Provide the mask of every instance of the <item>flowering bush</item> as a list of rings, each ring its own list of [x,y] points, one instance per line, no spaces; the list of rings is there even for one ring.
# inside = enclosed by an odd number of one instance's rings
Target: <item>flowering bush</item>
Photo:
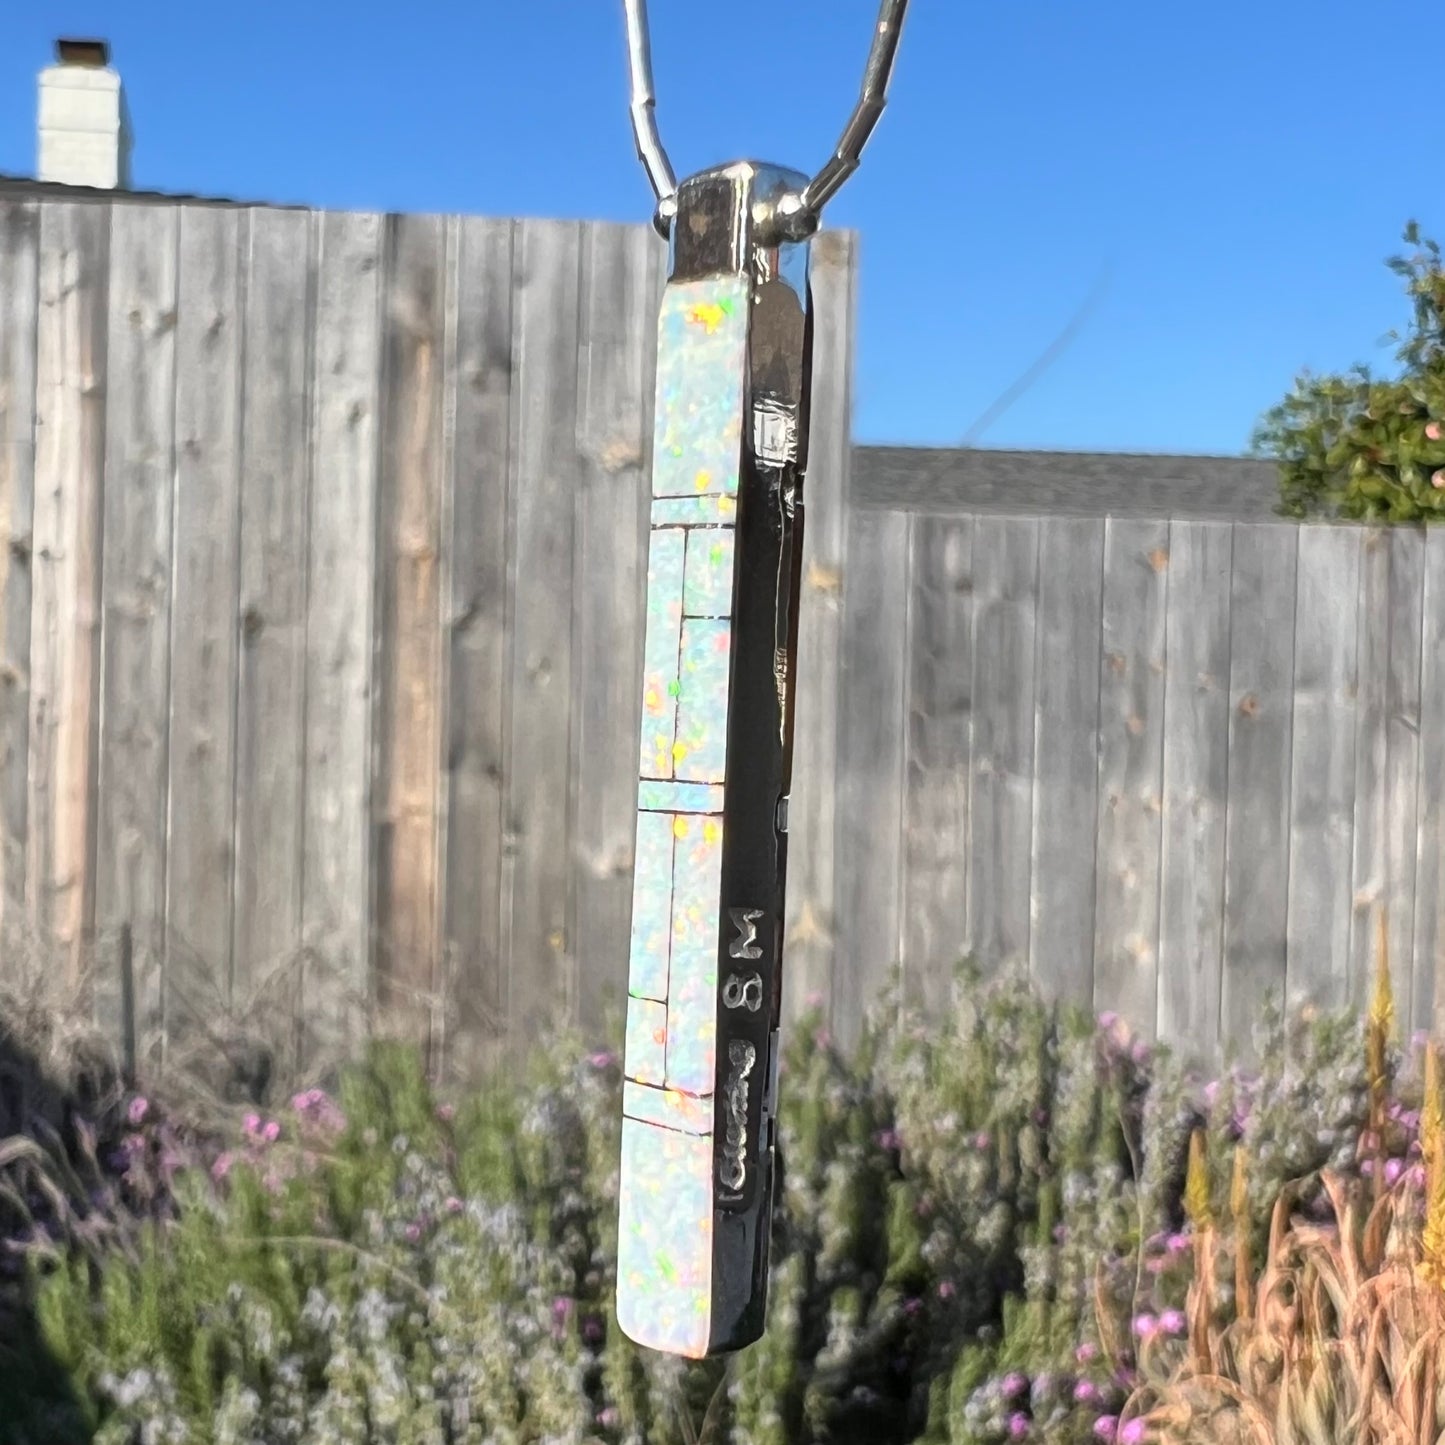
[[[1254,450],[1279,461],[1283,512],[1298,517],[1322,515],[1393,522],[1430,521],[1445,513],[1445,269],[1438,244],[1422,236],[1412,221],[1403,234],[1412,254],[1391,258],[1388,265],[1405,283],[1413,308],[1411,326],[1398,351],[1400,375],[1388,380],[1375,377],[1363,366],[1346,375],[1300,375],[1289,395],[1264,416],[1253,438]]]
[[[783,1071],[781,1153],[768,1329],[760,1344],[729,1361],[687,1364],[634,1348],[612,1323],[620,1085],[619,1060],[561,1038],[520,1077],[494,1080],[467,1101],[439,1100],[406,1050],[378,1045],[332,1097],[316,1089],[242,1118],[224,1146],[169,1147],[153,1100],[126,1103],[131,1150],[168,1201],[127,1245],[96,1258],[54,1248],[36,1260],[36,1306],[53,1375],[32,1375],[35,1425],[9,1435],[16,1445],[158,1441],[543,1445],[766,1445],[1146,1441],[1180,1429],[1183,1370],[1207,1346],[1217,1363],[1240,1310],[1255,1309],[1281,1197],[1305,1228],[1328,1229],[1341,1189],[1424,1192],[1420,1072],[1371,1021],[1335,1016],[1267,1019],[1256,1050],[1264,1064],[1206,1080],[1132,1035],[1120,1020],[1052,1011],[1017,977],[984,982],[963,970],[955,1013],[926,1027],[886,998],[859,1046],[845,1058],[814,1016],[793,1030]],[[39,1399],[61,1380],[69,1398]]]

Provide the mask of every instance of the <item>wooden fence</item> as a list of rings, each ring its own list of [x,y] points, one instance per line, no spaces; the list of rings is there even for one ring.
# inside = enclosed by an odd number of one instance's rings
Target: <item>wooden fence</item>
[[[1247,520],[1218,520],[1204,495],[1159,518],[1111,504],[1108,515],[1060,515],[1048,458],[1039,457],[1027,482],[1002,499],[975,483],[900,507],[876,486],[850,510],[836,810],[849,821],[838,860],[838,923],[832,994],[844,1033],[895,958],[914,997],[936,1003],[948,986],[939,962],[968,950],[986,962],[1017,959],[1047,991],[1109,1010],[1207,1057],[1229,1042],[1246,1047],[1266,996],[1325,1006],[1367,1002],[1383,907],[1397,1008],[1406,1026],[1429,1027],[1445,890],[1445,531],[1269,521],[1264,491],[1250,497]]]
[[[276,1021],[301,1054],[348,1045],[378,1024],[422,1035],[463,1071],[560,1013],[595,1036],[626,974],[655,326],[663,250],[647,227],[287,211],[131,198],[10,199],[0,212],[0,977],[33,958],[90,990],[101,1019],[149,1058],[218,1021]],[[1427,1019],[1440,917],[1444,535],[1271,523],[1249,478],[1222,518],[1145,481],[1126,496],[1060,484],[1049,458],[1017,458],[987,486],[881,476],[882,454],[848,447],[855,249],[849,234],[825,233],[815,245],[816,347],[787,942],[788,1011],[819,993],[844,1039],[896,960],[914,997],[940,1001],[958,955],[1023,959],[1042,984],[1205,1050],[1244,1033],[1266,989],[1329,1002],[1363,996],[1373,902],[1386,903],[1402,1014]],[[114,965],[122,928],[133,940],[133,969]]]
[[[245,1023],[276,1012],[303,1048],[344,1045],[377,1021],[426,1033],[462,1068],[560,1012],[595,1030],[626,972],[655,332],[664,249],[646,227],[255,209],[122,198],[0,201],[0,916],[9,974],[33,954],[73,982],[85,978],[105,1022],[140,1038],[143,1056],[228,1014]],[[826,578],[842,533],[853,269],[850,237],[832,233],[816,246],[818,329],[810,564]],[[804,728],[836,671],[838,616],[826,606],[810,616]],[[831,751],[802,749],[802,837],[823,820]],[[802,846],[798,897],[831,883]],[[114,940],[130,929],[132,973],[116,977]]]

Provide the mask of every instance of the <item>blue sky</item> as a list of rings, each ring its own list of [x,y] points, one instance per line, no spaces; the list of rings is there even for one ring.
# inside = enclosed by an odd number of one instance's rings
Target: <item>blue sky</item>
[[[979,439],[984,446],[1225,453],[1242,451],[1256,417],[1285,391],[1296,371],[1390,361],[1380,336],[1406,318],[1404,298],[1382,263],[1412,215],[1432,234],[1445,233],[1445,103],[1430,78],[1435,37],[1419,6],[1398,0],[1261,0],[1182,5],[1152,0],[912,0],[890,105],[860,172],[829,209],[828,223],[858,229],[862,242],[855,432],[860,441],[954,444],[1109,278],[1080,335],[1040,380]],[[35,79],[57,33],[107,35],[127,88],[136,131],[135,184],[322,206],[643,220],[651,203],[628,133],[621,0],[303,0],[218,4],[181,0],[14,0],[0,7],[0,171],[33,170]],[[661,126],[679,173],[744,154],[812,169],[825,158],[854,99],[877,0],[651,0]],[[727,15],[768,16],[770,35],[754,41],[728,25]]]

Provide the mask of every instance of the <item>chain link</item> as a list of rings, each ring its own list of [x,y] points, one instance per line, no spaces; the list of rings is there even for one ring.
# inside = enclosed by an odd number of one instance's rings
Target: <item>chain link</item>
[[[829,159],[800,192],[782,197],[776,208],[777,221],[790,239],[802,239],[816,231],[823,208],[860,165],[862,152],[883,113],[908,0],[882,0],[858,101]],[[658,131],[646,0],[624,0],[628,43],[631,96],[630,114],[638,154],[658,202],[658,227],[665,232],[676,209],[677,181]]]

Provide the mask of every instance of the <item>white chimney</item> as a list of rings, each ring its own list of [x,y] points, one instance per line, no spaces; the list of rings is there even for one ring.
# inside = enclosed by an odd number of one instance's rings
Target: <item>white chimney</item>
[[[109,46],[104,40],[63,39],[56,41],[56,62],[39,74],[38,141],[38,176],[39,181],[107,189],[130,187],[131,130],[120,77],[109,65]]]

